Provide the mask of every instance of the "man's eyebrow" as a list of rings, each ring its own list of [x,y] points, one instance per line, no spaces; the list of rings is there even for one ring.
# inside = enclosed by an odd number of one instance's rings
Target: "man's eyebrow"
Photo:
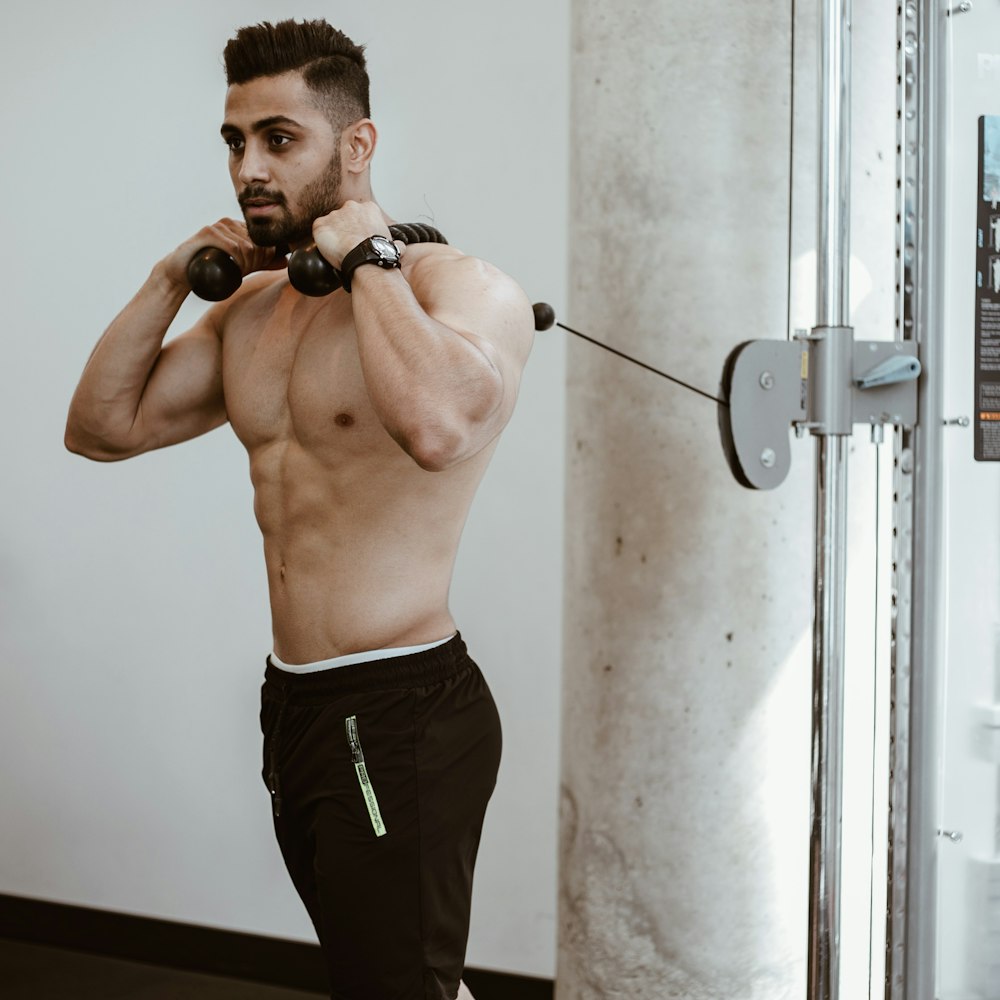
[[[251,131],[257,133],[278,125],[283,125],[298,128],[303,128],[302,124],[287,116],[281,115],[274,115],[259,120],[251,124]],[[241,134],[242,130],[235,125],[227,122],[221,126],[220,131],[223,136],[235,134]]]

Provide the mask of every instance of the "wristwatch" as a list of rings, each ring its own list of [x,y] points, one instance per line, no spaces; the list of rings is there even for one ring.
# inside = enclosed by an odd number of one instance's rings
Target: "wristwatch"
[[[363,241],[344,257],[340,270],[340,276],[343,287],[347,292],[351,292],[351,277],[358,266],[370,263],[386,269],[401,267],[401,258],[399,249],[389,238],[376,234]]]

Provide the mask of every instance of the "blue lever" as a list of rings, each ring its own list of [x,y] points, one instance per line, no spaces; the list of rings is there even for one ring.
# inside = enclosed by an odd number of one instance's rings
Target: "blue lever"
[[[887,359],[881,362],[862,375],[854,379],[855,385],[862,390],[890,384],[917,380],[922,370],[918,357],[899,355]]]

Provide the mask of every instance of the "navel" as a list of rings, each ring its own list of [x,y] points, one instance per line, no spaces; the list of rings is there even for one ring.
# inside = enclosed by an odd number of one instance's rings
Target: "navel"
[[[346,428],[350,427],[355,424],[355,419],[350,413],[342,412],[335,417],[335,422],[339,427]]]

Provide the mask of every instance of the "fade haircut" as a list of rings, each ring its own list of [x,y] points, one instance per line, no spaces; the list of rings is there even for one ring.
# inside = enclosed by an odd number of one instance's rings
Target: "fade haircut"
[[[259,78],[299,70],[306,84],[315,96],[317,105],[338,131],[361,118],[370,117],[369,86],[364,49],[323,19],[303,21],[286,20],[273,24],[265,22],[241,28],[227,44],[223,55],[228,85],[241,84]]]

